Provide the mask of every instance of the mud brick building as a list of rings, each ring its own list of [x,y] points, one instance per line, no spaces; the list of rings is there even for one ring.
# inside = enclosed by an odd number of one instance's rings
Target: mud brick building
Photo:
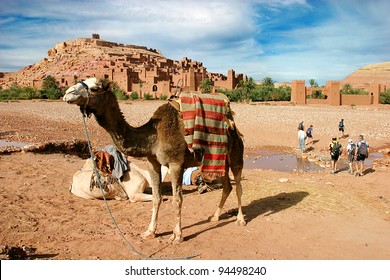
[[[202,63],[187,58],[177,61],[164,57],[160,51],[142,46],[127,45],[101,40],[99,34],[92,34],[92,38],[80,38],[59,43],[48,51],[48,57],[33,65],[28,66],[15,73],[0,73],[0,85],[4,88],[14,83],[25,86],[41,87],[43,81],[46,76],[51,75],[58,81],[60,86],[67,87],[80,80],[91,77],[108,78],[116,82],[125,93],[137,92],[141,98],[147,93],[157,98],[163,95],[168,96],[176,91],[177,85],[184,91],[196,91],[203,80],[207,78],[213,83],[214,89],[234,89],[240,81],[248,78],[242,74],[236,74],[234,70],[228,70],[227,76],[219,73],[209,73]]]

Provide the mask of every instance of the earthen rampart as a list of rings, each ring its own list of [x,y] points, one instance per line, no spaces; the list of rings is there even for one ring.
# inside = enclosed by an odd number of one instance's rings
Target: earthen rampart
[[[341,85],[341,81],[328,81],[324,87],[305,87],[305,80],[293,80],[292,85],[291,102],[298,105],[313,104],[326,104],[334,106],[347,105],[378,105],[380,98],[380,94],[386,91],[386,86],[378,84],[370,85],[369,91],[367,95],[345,94],[340,94]],[[313,98],[313,93],[320,91],[323,97],[322,99],[317,98]]]

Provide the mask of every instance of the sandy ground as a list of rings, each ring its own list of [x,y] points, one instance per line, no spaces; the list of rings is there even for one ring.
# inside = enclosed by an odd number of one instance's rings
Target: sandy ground
[[[158,224],[158,236],[154,239],[142,240],[141,235],[146,229],[150,219],[151,203],[131,203],[127,201],[108,201],[109,209],[125,239],[143,255],[155,258],[171,258],[193,256],[193,259],[262,259],[271,260],[300,259],[361,259],[365,260],[390,259],[390,217],[389,158],[385,157],[367,168],[364,177],[351,176],[345,169],[332,176],[327,168],[316,171],[302,172],[298,171],[284,172],[275,170],[243,168],[243,208],[247,223],[244,228],[234,225],[237,209],[235,192],[228,198],[221,221],[209,222],[209,217],[214,213],[221,195],[220,189],[200,195],[192,187],[184,187],[183,224],[184,242],[178,245],[170,245],[169,238],[174,224],[170,190],[166,186]],[[19,248],[25,245],[36,250],[27,254],[30,259],[78,260],[93,259],[119,260],[144,258],[132,250],[122,238],[110,217],[104,201],[85,200],[70,194],[69,189],[73,174],[82,167],[84,160],[74,155],[59,153],[44,154],[15,152],[0,154],[0,245]],[[316,143],[308,146],[311,154],[325,158],[329,156],[326,148],[333,134],[338,135],[337,125],[341,117],[345,119],[346,133],[350,136],[340,141],[345,146],[349,137],[357,140],[359,133],[364,134],[374,153],[390,146],[390,107],[353,107],[293,106],[289,104],[233,104],[232,108],[236,113],[236,123],[245,136],[246,160],[255,163],[257,151],[279,151],[293,154],[297,146],[297,125],[303,119],[306,126],[313,124]],[[85,138],[79,108],[60,102],[26,101],[22,102],[0,103],[0,139],[14,142],[35,143],[46,141],[66,141]],[[157,101],[120,102],[121,108],[130,125],[137,126],[147,121],[155,110],[163,102]],[[101,148],[111,143],[107,133],[92,118],[86,120],[93,148]],[[142,165],[145,161],[138,159],[130,159]]]

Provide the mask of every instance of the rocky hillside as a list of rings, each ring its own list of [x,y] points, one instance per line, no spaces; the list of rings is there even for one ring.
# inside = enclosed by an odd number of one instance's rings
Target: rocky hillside
[[[15,82],[21,85],[30,85],[39,86],[39,81],[42,81],[46,76],[50,75],[57,78],[70,76],[73,77],[81,77],[86,73],[93,72],[101,68],[108,68],[114,64],[113,61],[123,57],[123,61],[126,61],[126,57],[130,57],[143,55],[148,56],[153,59],[163,58],[162,53],[154,49],[149,49],[145,47],[133,45],[125,45],[101,40],[97,34],[97,37],[87,38],[79,38],[75,40],[69,40],[65,42],[58,43],[52,48],[48,50],[48,57],[32,65],[27,66],[17,72],[11,73],[0,73],[0,85],[6,87],[10,84]],[[134,61],[134,67],[136,67],[138,61]]]
[[[202,81],[206,78],[213,82],[213,87],[221,89],[233,89],[242,80],[247,78],[242,74],[236,74],[232,68],[228,70],[227,76],[219,73],[211,73],[207,71],[202,62],[193,61],[187,58],[177,61],[164,57],[160,51],[142,46],[120,44],[101,40],[99,34],[93,34],[91,38],[81,38],[58,43],[48,51],[48,57],[33,65],[28,66],[15,73],[0,73],[0,86],[5,88],[14,83],[23,86],[29,86],[40,87],[45,77],[49,75],[54,77],[61,87],[68,87],[76,81],[91,77],[108,78],[116,82],[121,89],[128,93],[137,92],[141,98],[141,93],[153,93],[156,98],[162,95],[169,95],[181,80],[182,90],[196,91]]]

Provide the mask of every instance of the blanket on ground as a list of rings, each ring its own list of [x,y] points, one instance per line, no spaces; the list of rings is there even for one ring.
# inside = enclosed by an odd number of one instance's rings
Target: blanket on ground
[[[185,133],[185,139],[190,150],[202,149],[203,153],[203,159],[201,171],[207,173],[213,173],[219,176],[223,176],[225,172],[226,157],[228,149],[227,136],[228,123],[226,117],[227,108],[226,97],[220,94],[207,94],[185,93],[181,93],[180,98],[181,110],[184,123]]]

